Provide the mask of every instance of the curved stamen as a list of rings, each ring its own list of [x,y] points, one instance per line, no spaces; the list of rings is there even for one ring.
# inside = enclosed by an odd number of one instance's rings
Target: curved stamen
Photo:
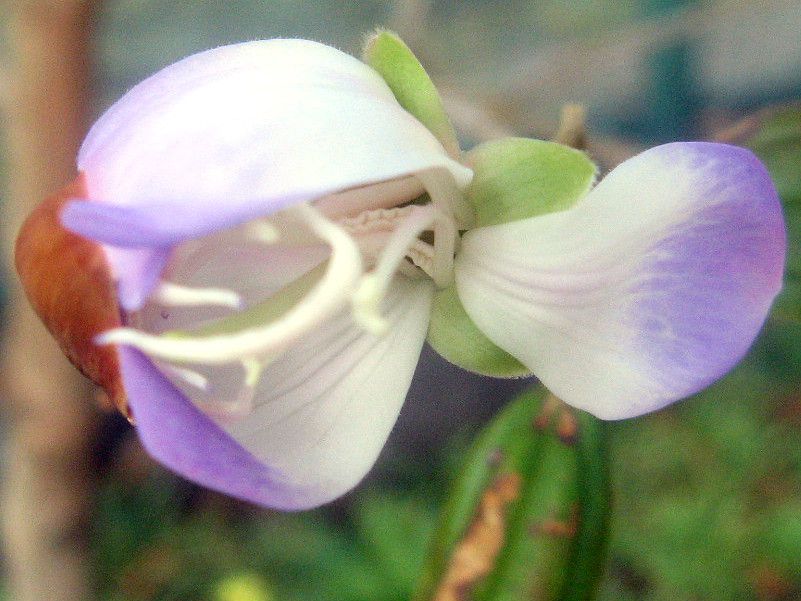
[[[434,224],[434,253],[430,275],[439,289],[450,285],[454,279],[453,270],[454,258],[458,236],[455,223],[450,219],[439,213]]]
[[[170,361],[218,364],[260,356],[267,356],[279,352],[295,340],[341,308],[346,303],[363,271],[360,251],[354,241],[344,230],[307,204],[301,204],[286,210],[296,215],[312,232],[330,245],[332,250],[326,272],[313,289],[278,320],[230,333],[201,336],[178,332],[153,335],[129,328],[116,328],[102,334],[95,340],[99,344],[120,344],[133,346],[153,357]]]
[[[406,257],[408,251],[423,231],[430,229],[437,219],[437,209],[432,205],[409,207],[408,216],[393,232],[383,250],[373,271],[363,277],[358,288],[353,296],[353,315],[355,320],[366,329],[376,334],[383,334],[388,326],[387,321],[380,315],[379,306],[388,289],[394,275]]]
[[[162,281],[154,291],[152,299],[163,305],[174,306],[192,306],[215,305],[229,307],[233,309],[242,309],[245,303],[239,294],[232,290],[221,288],[193,288],[166,281]]]
[[[209,389],[209,382],[207,377],[195,371],[190,369],[169,364],[170,363],[160,363],[158,367],[168,375],[175,377],[199,390],[206,391]]]
[[[453,219],[460,230],[468,229],[473,225],[475,218],[472,208],[459,189],[452,177],[447,171],[437,170],[419,172],[418,176],[432,200],[433,204],[439,208],[442,214]]]

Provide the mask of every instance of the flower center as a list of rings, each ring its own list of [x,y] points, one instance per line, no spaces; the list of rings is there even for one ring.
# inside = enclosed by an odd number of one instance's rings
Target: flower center
[[[356,240],[366,263],[373,268],[362,277],[352,299],[354,317],[360,325],[377,334],[383,333],[387,327],[385,320],[380,316],[379,307],[395,274],[399,272],[411,277],[419,277],[424,274],[431,278],[438,287],[447,287],[453,280],[453,260],[458,238],[457,227],[454,220],[432,203],[361,212],[357,217],[341,219],[339,225]],[[433,243],[425,242],[420,235],[431,231]]]
[[[380,307],[395,276],[430,277],[439,288],[452,283],[454,255],[464,219],[459,217],[460,195],[454,184],[429,175],[423,182],[432,200],[428,203],[364,210],[355,215],[329,218],[313,205],[303,203],[237,228],[236,236],[266,248],[279,249],[325,243],[330,251],[278,288],[253,302],[237,290],[223,287],[198,287],[175,282],[162,281],[151,296],[144,312],[130,316],[129,323],[143,326],[111,329],[97,338],[99,344],[129,344],[150,356],[176,385],[208,393],[216,377],[201,372],[215,372],[222,366],[240,365],[239,389],[218,394],[202,408],[227,415],[249,413],[254,392],[264,367],[320,323],[349,308],[356,324],[379,336],[389,328]],[[186,274],[188,265],[204,265],[219,259],[222,248],[230,247],[231,239],[197,243],[198,249],[180,256],[179,272]],[[175,307],[202,317],[188,319],[189,327],[155,334],[153,324],[145,323],[144,314],[164,314]],[[260,269],[282,269],[269,262]],[[216,307],[216,317],[208,319],[209,309]],[[173,255],[179,257],[180,246]]]

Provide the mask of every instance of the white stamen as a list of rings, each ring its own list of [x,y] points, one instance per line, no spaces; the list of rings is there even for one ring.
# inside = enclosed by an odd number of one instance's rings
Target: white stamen
[[[249,387],[256,387],[264,368],[264,363],[254,358],[243,358],[242,363],[245,373],[245,385]]]
[[[454,219],[456,223],[457,229],[463,230],[468,229],[474,224],[475,218],[473,210],[469,203],[462,194],[449,172],[442,170],[429,170],[418,173],[417,175],[431,198],[434,205],[438,207],[443,214]]]
[[[271,245],[280,241],[281,237],[279,229],[274,224],[264,220],[257,220],[247,225],[245,233],[248,238],[259,243],[267,245]]]
[[[455,224],[452,219],[439,214],[434,225],[434,253],[430,275],[439,288],[444,288],[448,286],[452,283],[454,277],[453,272],[454,257],[458,235]]]
[[[205,391],[208,390],[209,383],[207,378],[203,375],[193,370],[186,368],[165,363],[159,363],[159,368],[168,374],[178,378],[197,389]]]
[[[251,357],[268,355],[279,352],[343,306],[351,295],[357,280],[363,271],[360,252],[354,241],[344,230],[321,215],[317,210],[306,204],[301,204],[286,210],[295,215],[320,238],[329,244],[332,250],[326,272],[313,289],[281,318],[273,322],[232,333],[203,336],[182,335],[178,336],[147,334],[131,328],[116,328],[102,334],[95,339],[98,344],[121,344],[133,346],[153,357],[176,362],[194,362],[210,364],[222,364]]]
[[[244,305],[243,299],[235,291],[221,288],[195,288],[164,281],[158,285],[153,294],[153,300],[164,305],[173,306],[192,306],[215,305],[229,307],[233,309],[241,309]]]
[[[433,246],[421,240],[416,240],[412,246],[407,250],[407,257],[413,265],[421,270],[433,279],[434,268],[433,270],[435,250]]]
[[[380,302],[385,295],[395,273],[405,259],[408,250],[414,243],[419,235],[434,224],[438,217],[436,208],[432,205],[410,207],[408,217],[397,227],[388,240],[373,271],[369,274],[364,276],[353,297],[353,314],[356,321],[370,332],[379,335],[385,332],[388,326],[387,322],[380,314]]]

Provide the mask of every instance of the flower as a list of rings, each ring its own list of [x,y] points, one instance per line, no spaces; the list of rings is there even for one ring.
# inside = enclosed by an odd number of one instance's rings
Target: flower
[[[488,143],[463,156],[423,69],[394,36],[381,33],[367,51],[368,65],[325,45],[299,40],[260,41],[218,48],[189,57],[157,73],[126,94],[92,127],[78,155],[79,179],[48,204],[76,244],[96,258],[93,278],[68,280],[69,292],[43,303],[34,285],[25,284],[35,306],[71,356],[91,376],[117,391],[130,406],[143,444],[157,460],[196,482],[260,504],[287,509],[311,508],[334,498],[354,487],[372,466],[397,417],[426,337],[449,359],[474,370],[506,376],[532,372],[563,400],[608,420],[640,415],[691,394],[721,376],[742,357],[758,332],[781,285],[786,240],[779,201],[764,167],[746,150],[717,143],[678,143],[657,147],[624,162],[594,187],[595,168],[583,153],[551,143],[517,139]],[[16,261],[24,280],[34,267],[45,270],[35,219],[23,228]],[[84,329],[63,326],[74,314]]]

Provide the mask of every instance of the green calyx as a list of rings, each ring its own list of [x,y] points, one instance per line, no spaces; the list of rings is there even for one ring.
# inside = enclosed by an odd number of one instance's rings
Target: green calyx
[[[583,152],[556,143],[522,138],[508,138],[481,144],[466,155],[466,163],[474,170],[474,180],[464,193],[476,214],[476,227],[494,225],[532,217],[569,208],[589,191],[595,180],[597,168]],[[401,106],[430,130],[452,157],[460,158],[458,139],[435,86],[414,54],[396,34],[381,30],[370,37],[364,47],[363,60],[383,78]],[[516,359],[492,343],[472,321],[459,300],[456,285],[438,291],[434,298],[428,340],[434,349],[449,361],[467,370],[496,377],[515,377],[527,375],[531,372]]]
[[[584,152],[553,142],[522,138],[504,138],[479,145],[466,155],[467,164],[474,170],[474,178],[465,194],[476,213],[476,227],[495,225],[537,216],[570,208],[591,189],[596,177],[597,168]]]
[[[530,370],[510,355],[492,343],[479,329],[467,314],[458,296],[455,285],[438,291],[434,297],[428,335],[428,342],[440,355],[453,364],[473,372],[494,377],[520,377],[530,374]]]
[[[452,157],[457,158],[460,154],[459,144],[453,127],[445,111],[440,97],[435,86],[419,61],[405,43],[394,33],[384,30],[380,30],[368,38],[363,51],[363,60],[383,78],[395,96],[399,104],[430,130]]]
[[[474,179],[466,191],[466,196],[476,214],[476,227],[490,226],[533,217],[570,208],[589,191],[595,180],[597,169],[583,152],[552,142],[519,138],[508,138],[482,144],[467,154],[467,162],[474,171]],[[447,360],[467,370],[495,377],[515,377],[527,375],[531,372],[516,359],[490,341],[472,321],[459,300],[457,287],[454,285],[446,289],[438,291],[434,298],[428,340],[434,349]]]

